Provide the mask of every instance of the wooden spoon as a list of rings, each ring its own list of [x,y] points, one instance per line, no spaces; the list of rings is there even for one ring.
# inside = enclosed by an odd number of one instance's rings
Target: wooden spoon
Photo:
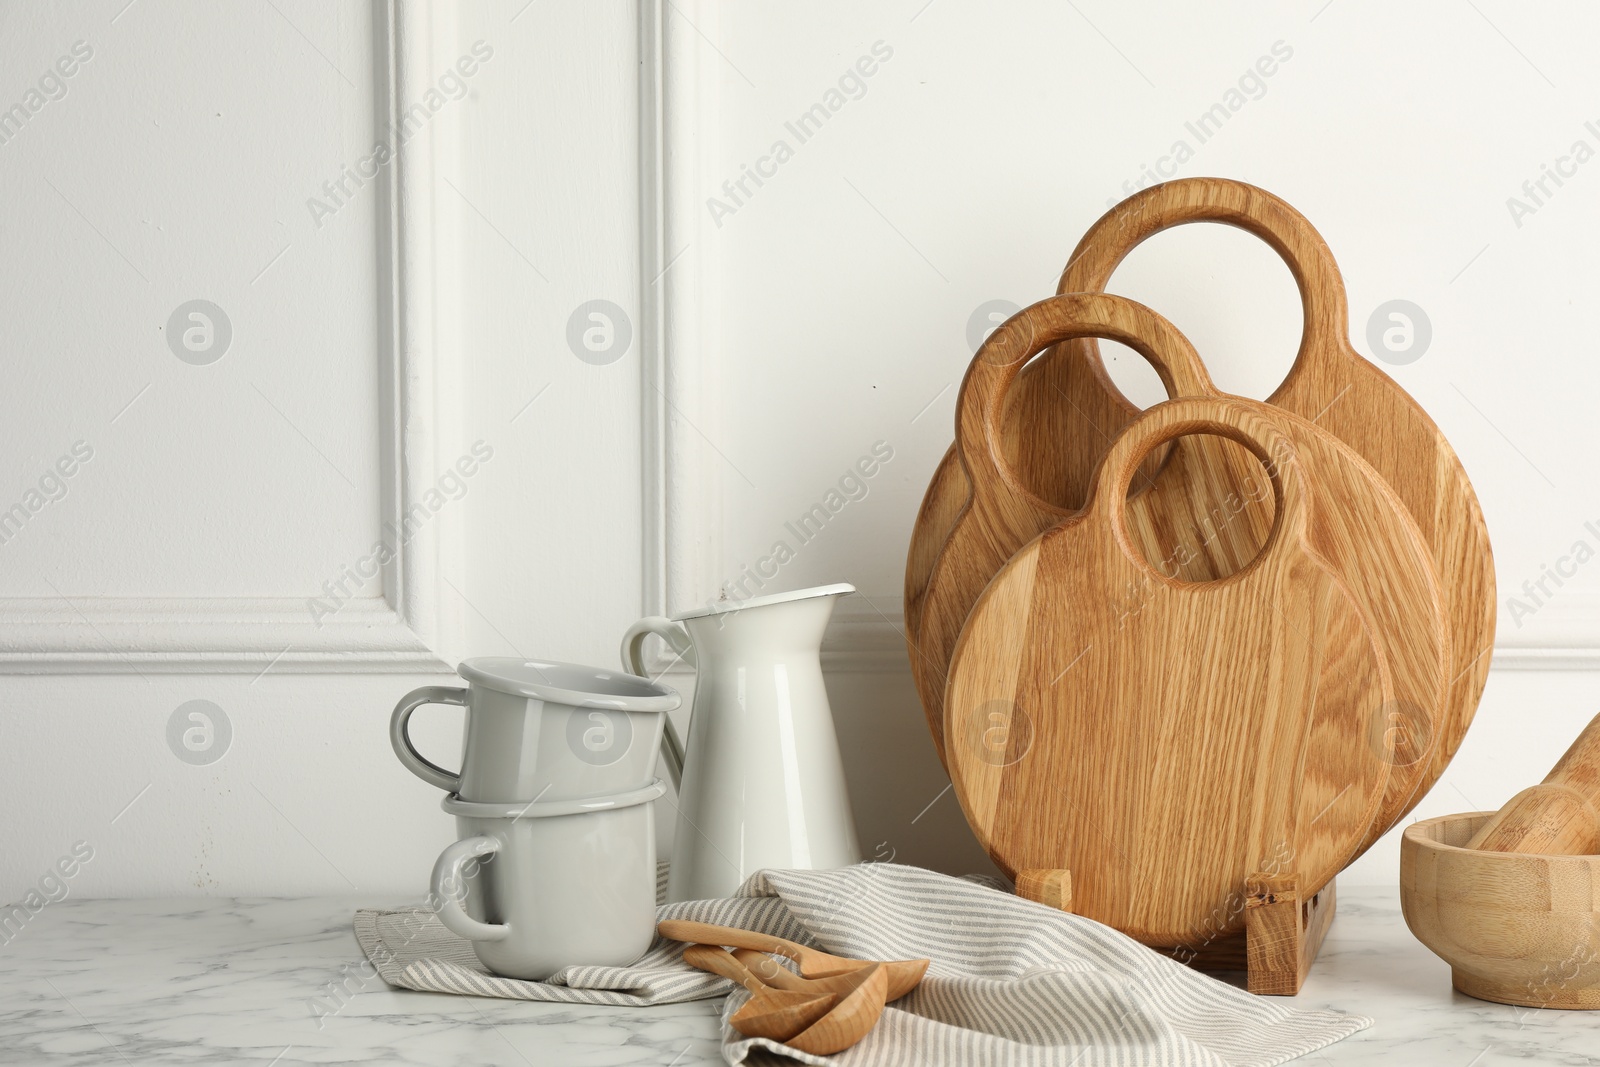
[[[884,964],[874,963],[845,974],[810,980],[793,974],[768,954],[740,948],[732,957],[762,981],[779,989],[796,993],[835,994],[840,998],[838,1005],[810,1028],[785,1041],[790,1047],[817,1055],[830,1055],[856,1044],[879,1021],[886,1002],[887,972]]]
[[[836,976],[856,971],[873,962],[882,962],[887,976],[887,1000],[892,1001],[906,994],[920,982],[930,963],[928,959],[897,961],[865,961],[836,956],[820,950],[760,932],[685,920],[663,920],[656,928],[663,937],[700,944],[723,945],[779,954],[797,962],[804,977],[811,979]]]
[[[1486,822],[1468,842],[1466,848],[1491,851],[1564,855],[1588,855],[1600,853],[1600,716],[1594,718],[1542,782],[1519,793]]]
[[[856,986],[855,977],[863,968],[836,975],[818,978],[806,978],[786,968],[771,954],[749,949],[733,949],[732,956],[743,964],[762,982],[773,988],[800,992],[827,993],[842,995],[854,990]]]
[[[787,1042],[797,1034],[808,1032],[840,1002],[835,994],[774,988],[764,983],[721,947],[695,944],[686,948],[683,959],[690,965],[739,983],[753,994],[750,1000],[729,1018],[730,1024],[742,1034]]]

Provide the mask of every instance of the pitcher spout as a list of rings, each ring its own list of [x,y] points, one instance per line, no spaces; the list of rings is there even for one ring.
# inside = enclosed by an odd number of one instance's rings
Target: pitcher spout
[[[731,643],[745,649],[756,648],[789,653],[820,650],[821,643],[835,603],[840,597],[856,591],[851,584],[840,583],[777,594],[720,602],[712,606],[683,613],[674,617],[682,621],[697,646],[708,652]]]

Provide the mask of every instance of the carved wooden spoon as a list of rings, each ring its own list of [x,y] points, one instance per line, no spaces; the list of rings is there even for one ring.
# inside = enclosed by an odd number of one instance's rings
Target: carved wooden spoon
[[[856,989],[855,978],[862,968],[836,975],[817,978],[805,978],[784,967],[772,954],[748,949],[733,949],[732,956],[748,968],[761,982],[772,988],[800,992],[827,993],[843,996]]]
[[[739,983],[753,994],[750,1000],[729,1018],[730,1025],[747,1036],[769,1038],[787,1043],[796,1035],[807,1032],[838,1004],[840,998],[832,993],[780,989],[769,986],[721,947],[696,944],[686,948],[683,959],[690,965]]]
[[[719,945],[779,954],[798,962],[803,977],[811,979],[843,975],[859,969],[871,962],[836,956],[818,949],[759,932],[685,920],[663,920],[656,928],[663,937],[699,944]],[[887,1000],[892,1001],[906,994],[920,982],[931,962],[927,959],[899,961],[881,961],[887,977]]]
[[[818,1055],[831,1055],[855,1044],[867,1034],[882,1015],[887,995],[887,967],[880,963],[872,963],[845,974],[809,980],[793,974],[769,955],[751,950],[739,949],[732,957],[758,979],[778,989],[801,994],[833,994],[839,997],[838,1004],[809,1028],[784,1042],[792,1048]]]

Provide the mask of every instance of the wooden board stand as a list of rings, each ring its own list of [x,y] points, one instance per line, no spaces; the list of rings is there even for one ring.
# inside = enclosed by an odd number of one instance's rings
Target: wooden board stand
[[[1308,898],[1302,899],[1296,874],[1258,874],[1247,879],[1243,904],[1244,926],[1240,931],[1205,941],[1199,946],[1178,946],[1169,950],[1174,958],[1206,973],[1246,972],[1248,992],[1259,995],[1293,996],[1299,992],[1327,934],[1336,910],[1336,892],[1333,880]],[[1067,912],[1072,911],[1071,873],[1064,869],[1020,870],[1016,882],[1018,895]]]

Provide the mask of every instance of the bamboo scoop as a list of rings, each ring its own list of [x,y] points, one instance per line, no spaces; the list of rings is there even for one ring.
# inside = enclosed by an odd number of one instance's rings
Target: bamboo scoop
[[[768,954],[739,948],[731,957],[769,986],[797,993],[830,993],[839,996],[839,1003],[821,1019],[806,1030],[785,1041],[791,1048],[818,1055],[830,1055],[856,1044],[871,1030],[881,1016],[886,1002],[887,974],[885,964],[872,963],[845,974],[813,979],[807,979],[793,974]]]
[[[1583,731],[1541,784],[1530,787],[1516,795],[1481,827],[1465,846],[1470,849],[1553,855],[1589,855],[1600,853],[1600,716],[1596,717]]]
[[[700,944],[723,945],[779,954],[797,962],[804,977],[811,979],[847,974],[871,962],[836,956],[823,951],[760,932],[683,920],[663,920],[656,928],[663,937]],[[887,975],[887,1000],[892,1001],[906,994],[920,982],[930,963],[928,959],[882,962]]]
[[[753,994],[750,1000],[729,1018],[729,1023],[746,1036],[767,1038],[787,1042],[796,1035],[806,1032],[833,1009],[840,999],[834,994],[773,988],[764,983],[741,963],[719,947],[695,944],[686,948],[683,959],[690,965],[739,983]]]

